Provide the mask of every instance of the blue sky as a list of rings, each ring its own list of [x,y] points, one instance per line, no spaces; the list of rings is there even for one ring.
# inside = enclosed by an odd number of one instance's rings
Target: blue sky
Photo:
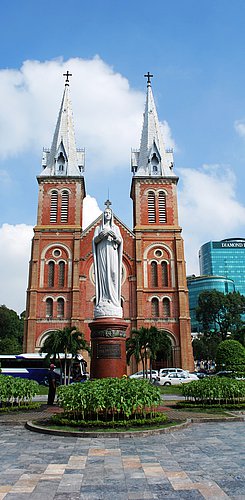
[[[64,85],[62,74],[68,69],[73,73],[71,89],[77,146],[86,148],[86,170],[85,175],[89,212],[95,216],[102,207],[109,190],[115,214],[132,228],[132,205],[129,196],[131,179],[130,166],[130,148],[139,146],[146,86],[143,74],[150,70],[154,75],[152,85],[159,117],[164,125],[165,143],[175,149],[175,172],[179,177],[179,217],[183,230],[188,273],[198,273],[198,248],[206,241],[228,237],[244,237],[245,219],[244,187],[245,181],[245,79],[244,58],[245,36],[245,0],[157,0],[153,3],[143,0],[99,0],[87,2],[80,0],[59,1],[1,0],[0,60],[0,87],[2,104],[0,108],[0,263],[0,302],[20,312],[24,309],[32,228],[36,223],[37,191],[36,175],[41,171],[42,146],[50,147]]]

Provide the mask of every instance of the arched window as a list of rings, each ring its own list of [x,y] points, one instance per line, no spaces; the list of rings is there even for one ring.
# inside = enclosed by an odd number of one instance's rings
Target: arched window
[[[170,300],[168,298],[164,298],[163,301],[163,316],[166,317],[170,317]]]
[[[56,191],[52,191],[51,194],[50,215],[50,223],[55,223],[57,222],[57,218],[58,200],[58,192]]]
[[[64,317],[64,299],[62,298],[58,298],[57,301],[57,317],[62,318]]]
[[[150,223],[154,223],[156,222],[156,218],[155,201],[155,194],[153,191],[149,191],[151,192],[148,192],[148,222]]]
[[[53,317],[53,302],[52,298],[47,298],[46,301],[46,317],[51,318]]]
[[[159,206],[159,222],[161,223],[165,223],[167,222],[166,211],[166,196],[164,192],[162,191],[160,191],[159,194],[158,202]]]
[[[153,298],[151,302],[151,309],[152,317],[154,318],[159,317],[159,300],[157,298]]]
[[[64,261],[60,261],[58,267],[59,270],[58,275],[58,284],[60,288],[64,287],[65,283],[65,263]]]
[[[157,267],[157,263],[156,261],[152,261],[151,264],[151,285],[152,287],[156,287],[158,286],[158,282]]]
[[[68,222],[68,211],[69,199],[69,195],[68,191],[64,191],[62,192],[61,201],[61,223],[65,223]]]
[[[48,264],[48,287],[54,287],[54,267],[55,265],[53,261],[50,261]]]
[[[167,262],[163,261],[161,264],[162,272],[162,285],[165,287],[169,286],[168,285],[168,266]]]

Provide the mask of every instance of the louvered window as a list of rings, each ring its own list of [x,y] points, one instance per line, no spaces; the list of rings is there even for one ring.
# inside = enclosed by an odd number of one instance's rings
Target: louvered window
[[[152,263],[151,261],[151,285],[152,287],[156,287],[158,286],[158,282],[157,267],[157,262],[153,261]]]
[[[162,270],[162,285],[165,287],[169,286],[168,285],[168,267],[167,262],[163,261],[161,264]]]
[[[57,222],[57,218],[58,200],[58,192],[56,191],[52,191],[51,196],[50,216],[50,223],[55,223]]]
[[[50,317],[49,318],[53,317],[53,300],[51,298],[47,298],[46,301],[46,317]]]
[[[162,223],[166,223],[167,219],[166,214],[166,196],[164,192],[162,191],[159,192],[159,197],[158,201],[159,205],[159,222]]]
[[[64,191],[62,192],[61,203],[61,223],[65,223],[68,222],[68,211],[69,199],[69,195],[68,191]]]
[[[164,298],[163,301],[163,313],[164,317],[170,317],[170,302],[168,298]]]
[[[153,298],[151,302],[151,307],[152,317],[154,318],[159,317],[159,300],[157,298]]]
[[[59,287],[64,287],[65,281],[65,263],[64,261],[60,261],[59,264],[58,282]]]
[[[54,287],[54,271],[55,265],[53,261],[50,261],[48,264],[48,287]]]
[[[62,298],[58,298],[57,303],[57,315],[59,318],[63,318],[64,316],[64,299]]]
[[[150,223],[154,223],[156,222],[156,218],[155,201],[155,193],[152,191],[151,190],[148,194],[148,222]]]

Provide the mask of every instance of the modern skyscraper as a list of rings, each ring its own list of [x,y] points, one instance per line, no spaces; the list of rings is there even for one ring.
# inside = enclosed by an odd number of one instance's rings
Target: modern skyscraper
[[[123,310],[123,317],[128,323],[127,336],[132,328],[155,326],[168,334],[172,344],[172,356],[170,364],[193,370],[193,359],[190,330],[190,320],[183,245],[180,226],[178,222],[177,193],[176,188],[178,180],[173,171],[173,152],[166,149],[162,138],[151,86],[151,75],[147,73],[147,93],[140,149],[132,152],[132,176],[131,197],[133,201],[134,226],[132,231],[114,215],[114,223],[118,225],[124,241],[121,302]],[[69,76],[67,72],[64,92],[51,149],[44,152],[42,173],[37,177],[39,188],[37,224],[34,229],[27,295],[26,322],[24,350],[30,352],[38,350],[49,333],[67,326],[74,326],[84,333],[86,340],[90,341],[90,330],[88,325],[93,319],[95,291],[92,245],[94,230],[100,221],[100,217],[84,230],[82,224],[83,200],[85,196],[84,161],[84,151],[76,148],[75,138],[69,90]]]
[[[234,281],[235,291],[239,292],[245,296],[245,238],[231,238],[218,241],[210,241],[201,246],[199,253],[200,274],[202,275],[223,276]]]
[[[220,276],[197,276],[193,275],[187,277],[187,282],[189,293],[189,302],[191,322],[191,332],[197,332],[201,331],[200,326],[196,318],[196,308],[198,304],[198,300],[199,296],[203,291],[207,291],[216,290],[223,293],[227,293],[234,292],[235,288],[234,281],[228,278]]]

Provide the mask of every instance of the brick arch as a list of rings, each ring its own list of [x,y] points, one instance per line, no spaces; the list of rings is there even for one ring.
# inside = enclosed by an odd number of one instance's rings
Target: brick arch
[[[144,288],[149,288],[149,272],[148,264],[154,259],[148,259],[148,255],[151,250],[155,248],[164,249],[167,253],[169,256],[169,260],[166,259],[161,257],[158,262],[160,262],[163,260],[167,262],[170,267],[170,272],[171,284],[174,288],[175,284],[175,275],[174,258],[172,250],[169,246],[164,243],[160,242],[154,242],[146,247],[143,254],[143,258],[144,280]],[[157,260],[156,256],[153,261]]]
[[[46,256],[47,252],[52,248],[62,248],[67,254],[67,260],[65,261],[65,260],[64,257],[59,257],[56,262],[56,260],[52,258],[52,259],[55,263],[59,261],[59,260],[63,260],[68,264],[67,283],[68,288],[69,287],[71,286],[72,274],[72,253],[70,248],[62,243],[61,243],[57,241],[57,242],[52,243],[44,247],[41,253],[40,260],[40,285],[39,283],[40,288],[44,288],[44,271],[45,265],[50,259],[46,260],[45,256]]]
[[[53,329],[48,329],[43,332],[37,337],[36,342],[35,349],[40,349],[42,346],[47,337],[54,331],[56,331]]]

